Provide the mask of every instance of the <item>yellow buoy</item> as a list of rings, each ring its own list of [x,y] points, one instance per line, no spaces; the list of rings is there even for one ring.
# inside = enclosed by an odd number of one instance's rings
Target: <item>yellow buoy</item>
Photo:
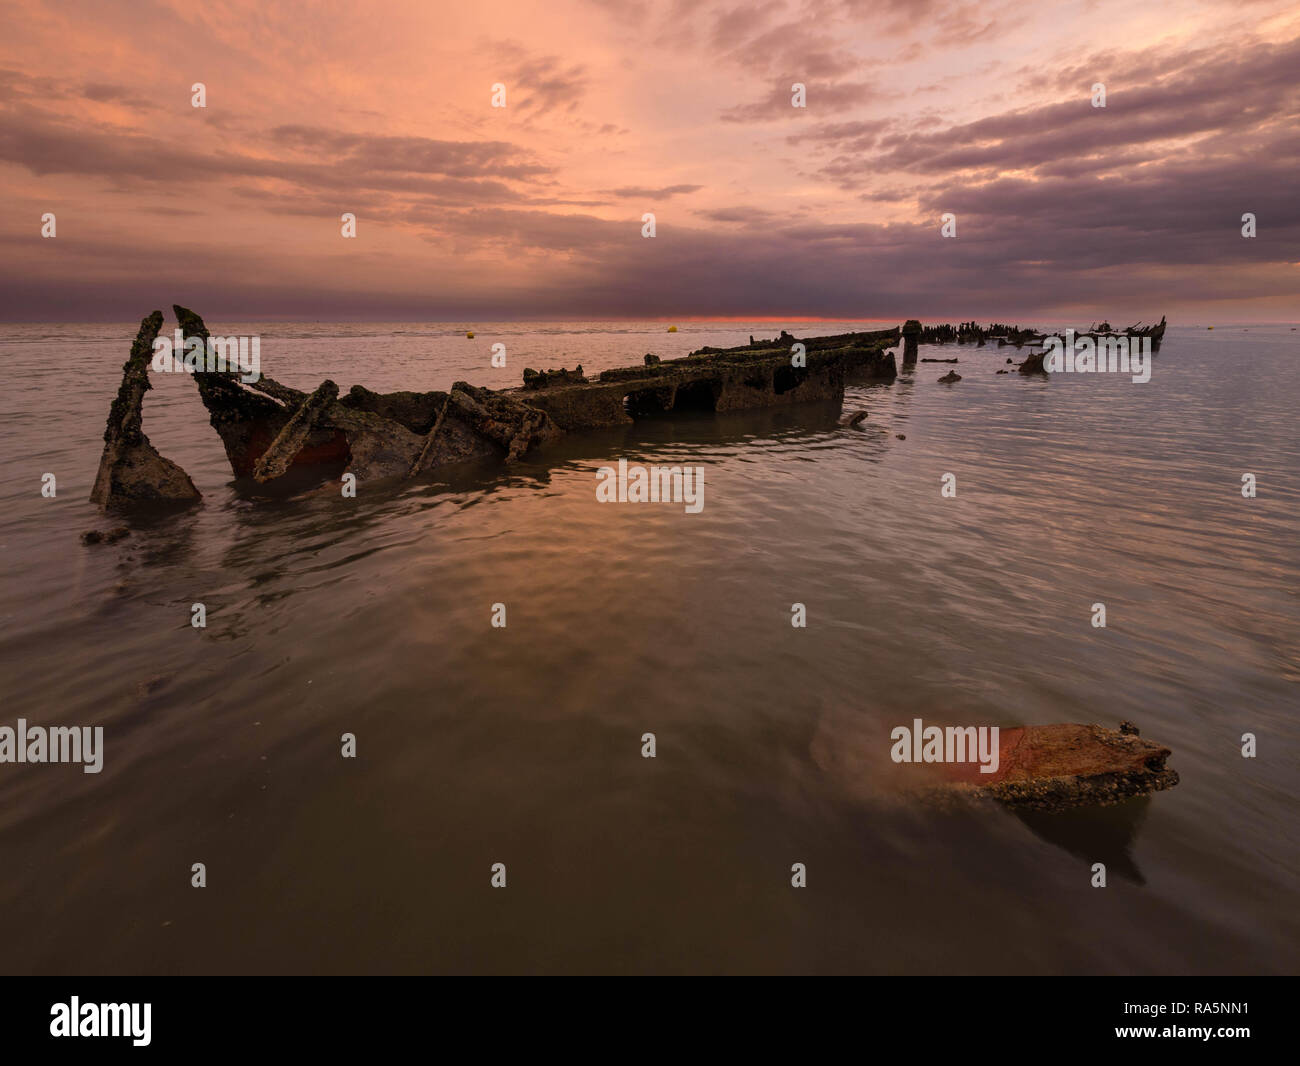
[[[1207,327],[1208,330],[1212,330],[1215,328],[1212,326]]]
[[[467,331],[466,335],[468,339],[473,339],[475,335],[473,331]]]
[[[678,329],[675,325],[669,327],[667,331],[671,333],[676,331],[677,333]]]

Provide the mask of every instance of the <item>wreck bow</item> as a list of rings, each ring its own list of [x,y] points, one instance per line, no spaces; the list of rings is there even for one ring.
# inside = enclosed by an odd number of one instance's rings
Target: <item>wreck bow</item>
[[[154,341],[163,323],[162,311],[155,311],[143,320],[124,367],[119,391],[111,406],[103,438],[105,442],[90,500],[106,507],[129,501],[189,503],[200,499],[200,493],[182,468],[164,457],[153,447],[142,428],[144,395],[150,389],[149,370]]]

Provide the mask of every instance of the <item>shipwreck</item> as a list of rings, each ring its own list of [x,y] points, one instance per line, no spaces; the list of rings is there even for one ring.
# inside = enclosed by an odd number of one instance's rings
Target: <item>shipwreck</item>
[[[925,326],[913,319],[898,328],[798,339],[783,331],[777,338],[729,348],[704,347],[682,358],[663,360],[648,353],[643,365],[606,370],[590,380],[581,369],[524,370],[520,387],[494,390],[456,381],[449,391],[376,393],[358,384],[341,396],[338,384],[326,379],[310,394],[237,366],[223,371],[202,363],[190,369],[201,398],[236,478],[271,484],[291,474],[327,481],[349,473],[359,480],[417,478],[441,466],[490,456],[511,464],[535,448],[566,434],[625,424],[648,415],[687,411],[724,412],[843,398],[847,378],[891,380],[899,373],[893,349],[900,345],[904,368],[916,364],[919,343],[1041,343],[1047,335],[1002,324]],[[142,430],[142,403],[150,385],[150,367],[164,318],[157,310],[142,321],[108,417],[104,448],[90,500],[115,509],[141,503],[192,504],[201,495],[185,471],[158,453]],[[211,349],[213,341],[202,319],[190,310],[174,304],[179,334]],[[1128,337],[1149,336],[1157,348],[1166,326],[1163,317],[1157,326],[1127,328]],[[1017,368],[1024,374],[1044,373],[1042,353],[1031,351]],[[955,370],[940,381],[961,381]]]
[[[847,374],[890,380],[898,373],[892,349],[902,336],[897,329],[797,340],[789,335],[730,349],[705,348],[679,359],[663,360],[648,354],[643,366],[606,370],[590,381],[581,370],[525,370],[521,387],[495,390],[456,381],[449,391],[377,393],[356,384],[345,395],[328,379],[309,394],[259,374],[246,381],[236,368],[226,372],[197,369],[192,376],[235,476],[266,484],[303,470],[327,480],[351,472],[358,480],[415,478],[444,465],[493,455],[507,463],[564,434],[623,424],[648,414],[689,410],[726,411],[843,398]],[[201,496],[183,469],[159,454],[142,431],[142,402],[149,385],[150,358],[164,318],[158,310],[143,320],[125,367],[121,386],[110,410],[102,458],[91,500],[106,507],[164,501],[189,504]],[[194,311],[173,307],[183,335],[208,343],[208,329]]]

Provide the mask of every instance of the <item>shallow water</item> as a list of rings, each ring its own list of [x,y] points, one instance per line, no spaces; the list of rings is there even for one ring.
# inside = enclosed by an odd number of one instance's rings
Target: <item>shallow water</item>
[[[11,973],[380,972],[1294,972],[1297,956],[1300,823],[1296,810],[1300,660],[1300,343],[1289,327],[1171,328],[1147,385],[1116,375],[997,376],[1008,350],[923,347],[921,356],[959,357],[960,384],[937,384],[949,366],[923,363],[891,384],[854,383],[838,404],[656,421],[566,439],[509,470],[474,465],[418,483],[257,501],[237,489],[190,380],[155,374],[144,429],[205,493],[199,508],[137,521],[123,542],[83,548],[80,532],[111,525],[88,503],[106,415],[136,326],[0,326],[3,369],[3,724],[103,725],[105,768],[0,764],[0,969]],[[514,384],[524,366],[612,367],[776,333],[770,324],[553,324],[452,325],[209,324],[214,333],[259,333],[264,371],[305,390],[327,377],[380,390]],[[899,796],[888,759],[890,729],[917,719],[943,724],[1134,723],[1172,751],[1179,787],[1118,808],[1027,820],[1002,811],[941,814]],[[705,507],[596,503],[596,468],[618,460],[704,466]],[[789,326],[798,336],[849,330],[837,324]],[[341,733],[357,735],[358,759],[340,758]],[[489,368],[495,342],[507,344],[509,369]],[[489,887],[494,862],[508,865],[508,889]],[[208,888],[189,887],[193,862],[207,864]],[[191,603],[207,604],[207,629],[190,627]],[[790,887],[792,863],[807,864],[808,888]],[[42,473],[57,474],[57,499],[40,497]],[[1258,736],[1259,757],[1241,758],[1242,733]],[[1258,475],[1258,498],[1241,497],[1242,473]],[[656,733],[658,758],[641,758],[642,733]],[[1110,870],[1107,889],[1089,886],[1096,861]],[[807,629],[790,626],[794,602],[807,605]],[[495,602],[507,604],[507,628],[489,625]],[[1108,628],[1089,624],[1096,601],[1106,603]],[[940,497],[943,474],[956,474],[957,498]],[[850,430],[841,417],[866,407],[868,421]]]

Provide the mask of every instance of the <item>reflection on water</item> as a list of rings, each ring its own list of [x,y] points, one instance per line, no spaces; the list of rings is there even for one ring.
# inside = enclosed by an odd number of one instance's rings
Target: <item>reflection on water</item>
[[[1147,883],[1133,857],[1138,832],[1148,812],[1152,799],[1148,796],[1134,798],[1110,807],[1056,812],[1018,811],[1016,816],[1041,839],[1064,849],[1090,865],[1099,862],[1105,865],[1107,876],[1119,876],[1140,885]]]
[[[13,387],[4,396],[4,722],[105,726],[105,769],[0,765],[0,929],[9,972],[594,971],[1142,972],[1291,970],[1294,958],[1296,694],[1300,654],[1295,334],[1170,331],[1147,386],[1100,376],[1045,381],[998,374],[1006,351],[958,349],[962,383],[938,387],[945,366],[923,364],[891,384],[852,382],[843,404],[669,418],[563,439],[510,469],[473,462],[409,484],[363,485],[354,501],[319,485],[270,499],[261,488],[235,483],[190,382],[166,376],[146,400],[146,432],[204,491],[198,509],[130,518],[128,539],[87,549],[78,534],[107,523],[85,502],[131,327],[5,327],[0,346]],[[1147,801],[1069,815],[941,814],[903,801],[888,785],[889,730],[916,717],[1001,725],[1130,719],[1171,750],[1183,784]],[[503,386],[516,374],[488,367],[491,343],[508,335],[512,362],[603,368],[776,332],[760,325],[700,326],[665,339],[660,327],[512,326],[457,333],[433,327],[262,327],[265,369],[293,386],[445,388],[457,378]],[[705,510],[595,502],[596,469],[617,461],[705,467]],[[1260,759],[1240,758],[1242,732],[1260,736]],[[488,868],[507,862],[510,888],[491,890]],[[1107,862],[1111,887],[1091,889],[1090,865]],[[57,500],[39,498],[42,472],[58,474]],[[789,888],[791,863],[807,864],[809,888]],[[1239,496],[1243,471],[1259,475],[1259,498]],[[188,887],[194,861],[207,863],[209,888]],[[342,733],[357,735],[358,759],[339,758]],[[69,381],[65,367],[90,362],[104,371]],[[1088,625],[1095,601],[1107,603],[1108,629]],[[791,628],[791,604],[806,604],[808,628]],[[639,757],[645,731],[658,738],[657,759]],[[956,474],[958,497],[940,498],[942,474]],[[190,628],[194,602],[207,606],[207,629]],[[508,628],[489,625],[496,602],[508,605]]]

